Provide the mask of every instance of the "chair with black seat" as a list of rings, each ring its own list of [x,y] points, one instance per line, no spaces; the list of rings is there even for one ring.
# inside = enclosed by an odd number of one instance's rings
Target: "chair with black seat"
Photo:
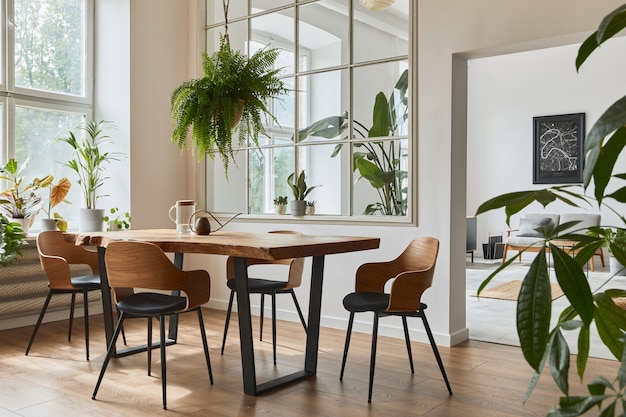
[[[400,316],[402,319],[411,372],[414,373],[412,354],[407,322],[407,317],[419,317],[422,321],[436,359],[449,393],[453,394],[438,350],[436,345],[424,311],[428,306],[421,302],[421,296],[432,284],[439,245],[439,241],[431,236],[414,239],[400,256],[394,260],[386,262],[367,263],[360,266],[356,273],[355,292],[348,294],[343,301],[344,306],[350,314],[340,375],[340,381],[343,377],[355,313],[360,312],[374,312],[369,384],[368,402],[371,402],[375,363],[378,326],[379,317],[392,316]],[[385,283],[393,279],[389,293],[384,292]]]
[[[293,300],[300,319],[305,331],[308,329],[303,315],[294,291],[294,288],[300,287],[304,268],[304,258],[292,258],[283,260],[271,261],[256,259],[248,259],[247,262],[248,267],[255,265],[284,265],[288,267],[287,280],[276,280],[260,278],[248,278],[249,294],[261,294],[260,327],[260,340],[262,340],[263,333],[264,301],[265,295],[270,295],[272,298],[272,329],[273,359],[276,364],[276,294],[291,294]],[[234,258],[230,256],[227,260],[227,286],[231,289],[225,324],[221,353],[223,354],[224,350],[235,293],[235,277]],[[287,230],[276,230],[268,233],[301,234],[299,232]]]
[[[210,383],[214,384],[201,306],[210,300],[210,276],[206,270],[183,271],[177,268],[169,259],[160,248],[153,244],[144,242],[119,241],[110,243],[106,249],[105,260],[109,284],[114,290],[115,303],[121,313],[100,372],[92,397],[95,399],[125,319],[131,317],[148,317],[149,345],[147,349],[150,365],[152,317],[157,317],[160,325],[160,350],[163,408],[167,410],[166,395],[166,360],[165,317],[174,314],[195,311],[197,312]],[[157,291],[172,291],[171,294],[162,293]]]
[[[43,231],[37,237],[37,246],[41,265],[48,278],[49,291],[32,334],[25,354],[28,355],[31,348],[51,299],[52,295],[59,294],[71,294],[68,341],[71,341],[75,301],[75,296],[79,293],[83,295],[84,307],[84,319],[86,351],[86,357],[89,361],[89,325],[88,292],[101,289],[100,282],[97,252],[88,250],[71,242],[66,241],[62,231]],[[72,277],[70,265],[87,265],[91,270],[91,275]]]

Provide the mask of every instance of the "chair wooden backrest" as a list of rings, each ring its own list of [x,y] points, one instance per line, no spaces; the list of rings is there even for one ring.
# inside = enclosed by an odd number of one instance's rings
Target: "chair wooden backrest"
[[[98,260],[97,252],[85,249],[84,247],[75,245],[72,241],[66,241],[63,232],[59,231],[45,231],[38,234],[37,239],[37,247],[42,268],[49,278],[50,289],[67,290],[75,289],[71,284],[70,265],[88,265],[94,275],[99,273]]]
[[[151,243],[141,242],[120,241],[110,243],[106,249],[105,260],[109,285],[115,289],[116,300],[119,301],[118,287],[121,293],[127,295],[126,289],[136,288],[150,290],[163,290],[167,291],[178,290],[184,292],[187,299],[187,307],[182,311],[192,309],[208,302],[210,295],[210,276],[206,270],[183,271],[177,268],[159,247]]]
[[[374,292],[383,293],[385,285],[389,280],[394,279],[391,288],[389,305],[386,311],[415,311],[420,309],[421,297],[424,291],[432,285],[434,271],[439,249],[439,240],[433,237],[421,237],[412,241],[404,251],[394,260],[383,262],[365,263],[356,270],[355,292]]]
[[[248,267],[254,265],[270,264],[273,265],[287,265],[289,268],[285,289],[290,289],[300,287],[304,268],[304,262],[305,258],[291,258],[280,260],[272,261],[257,259],[247,259],[247,263]],[[227,272],[226,276],[227,280],[233,279],[235,278],[234,257],[229,257],[227,260],[227,267],[226,265]],[[302,233],[290,230],[275,230],[268,233],[296,234],[301,235]]]

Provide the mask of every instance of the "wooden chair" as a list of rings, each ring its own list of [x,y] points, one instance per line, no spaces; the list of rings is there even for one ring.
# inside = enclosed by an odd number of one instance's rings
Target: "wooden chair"
[[[210,276],[206,270],[182,271],[173,264],[160,248],[153,244],[142,242],[119,241],[110,243],[107,247],[105,259],[110,286],[114,289],[115,302],[121,314],[106,355],[92,397],[95,399],[125,319],[129,317],[148,317],[148,372],[150,376],[151,339],[152,317],[158,318],[160,326],[160,350],[163,408],[167,410],[166,397],[165,316],[177,313],[197,311],[210,383],[213,384],[213,378],[201,307],[208,302],[210,295]],[[180,291],[181,295],[159,293],[154,291]],[[142,292],[135,292],[135,288],[140,288]]]
[[[340,375],[340,381],[343,377],[355,313],[372,311],[374,315],[370,367],[368,402],[371,402],[376,354],[376,348],[379,317],[392,316],[400,316],[402,319],[411,372],[414,373],[412,354],[406,317],[417,317],[421,318],[433,351],[449,393],[453,394],[447,376],[424,311],[428,306],[420,301],[423,292],[431,286],[439,247],[439,241],[431,237],[422,237],[412,241],[402,254],[394,260],[386,262],[367,263],[359,267],[356,273],[355,292],[348,294],[343,301],[344,306],[350,314]],[[393,279],[390,293],[384,293],[385,283]]]
[[[52,296],[56,294],[71,294],[68,342],[71,338],[75,301],[75,297],[77,293],[83,294],[86,355],[86,359],[89,360],[89,326],[88,291],[100,290],[100,282],[97,252],[88,250],[65,240],[62,231],[43,231],[37,237],[37,246],[41,265],[49,280],[49,290],[45,301],[27,347],[25,354],[28,355],[38,331]],[[86,265],[90,267],[91,275],[71,277],[70,265]]]
[[[249,293],[254,294],[261,294],[260,329],[260,340],[262,340],[263,332],[264,304],[265,295],[271,295],[272,299],[272,329],[273,359],[276,364],[276,294],[291,294],[305,332],[308,330],[300,307],[295,294],[294,289],[300,286],[304,267],[304,258],[293,258],[276,261],[271,261],[252,259],[247,260],[247,266],[258,265],[284,265],[288,267],[288,271],[287,280],[275,280],[260,278],[248,278]],[[221,353],[223,355],[235,293],[235,279],[234,258],[230,256],[227,260],[227,286],[231,289],[225,324]],[[300,234],[299,232],[284,230],[277,230],[269,233]]]

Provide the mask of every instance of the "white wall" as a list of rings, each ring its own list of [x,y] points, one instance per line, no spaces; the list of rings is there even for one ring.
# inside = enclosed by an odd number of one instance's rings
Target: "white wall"
[[[533,116],[541,116],[582,112],[586,114],[587,132],[608,106],[623,96],[626,89],[626,79],[623,75],[623,69],[626,64],[626,38],[619,38],[607,42],[582,67],[580,73],[576,72],[574,63],[579,44],[472,60],[468,61],[468,129],[467,202],[468,214],[473,214],[481,203],[496,195],[516,190],[542,189],[550,186],[543,184],[533,185]],[[489,233],[507,230],[503,210],[479,216],[478,223],[478,242],[486,242]],[[612,211],[605,209],[601,211],[603,225],[620,225],[619,219]],[[545,209],[549,213],[583,211],[558,202]],[[540,212],[544,210],[541,204],[536,203],[523,211],[528,212]],[[610,202],[612,207],[623,213],[625,208],[623,204]],[[519,215],[512,217],[511,227],[517,227]],[[586,207],[587,211],[598,212],[598,206]],[[615,172],[625,172],[626,165],[622,164]],[[586,194],[593,197],[593,185]],[[576,192],[582,192],[582,187],[576,186]]]

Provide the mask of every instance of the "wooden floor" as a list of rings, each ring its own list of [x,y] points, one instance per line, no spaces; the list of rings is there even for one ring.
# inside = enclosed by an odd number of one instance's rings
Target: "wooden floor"
[[[213,386],[209,385],[207,370],[204,362],[196,314],[182,315],[178,344],[167,348],[168,390],[168,411],[163,410],[161,404],[161,387],[158,351],[153,354],[153,376],[147,376],[145,353],[111,361],[95,402],[90,398],[106,351],[101,316],[91,317],[91,361],[85,361],[82,319],[76,319],[72,342],[67,341],[67,321],[43,324],[28,357],[23,354],[33,327],[0,331],[0,417],[38,417],[57,416],[70,417],[103,416],[147,417],[160,416],[333,416],[403,416],[462,417],[544,416],[559,394],[546,371],[529,401],[523,405],[523,397],[532,373],[523,360],[519,348],[481,342],[469,341],[452,348],[439,347],[454,393],[449,397],[429,345],[412,343],[416,374],[410,374],[403,340],[379,337],[377,364],[372,404],[367,404],[370,335],[354,333],[343,383],[338,378],[344,339],[344,331],[323,328],[321,334],[318,373],[316,377],[258,397],[243,395],[236,318],[223,357],[219,351],[225,312],[206,309],[204,314],[215,381]],[[304,331],[299,323],[278,322],[278,366],[271,362],[271,330],[266,319],[266,341],[255,343],[258,381],[300,369],[303,359]],[[590,361],[588,380],[598,375],[616,375],[617,361],[595,360]],[[145,343],[145,320],[129,320],[127,334],[129,344]],[[573,376],[571,382],[573,394],[584,392],[584,388]],[[254,330],[258,337],[258,323],[255,319]],[[410,320],[409,325],[420,326]]]

